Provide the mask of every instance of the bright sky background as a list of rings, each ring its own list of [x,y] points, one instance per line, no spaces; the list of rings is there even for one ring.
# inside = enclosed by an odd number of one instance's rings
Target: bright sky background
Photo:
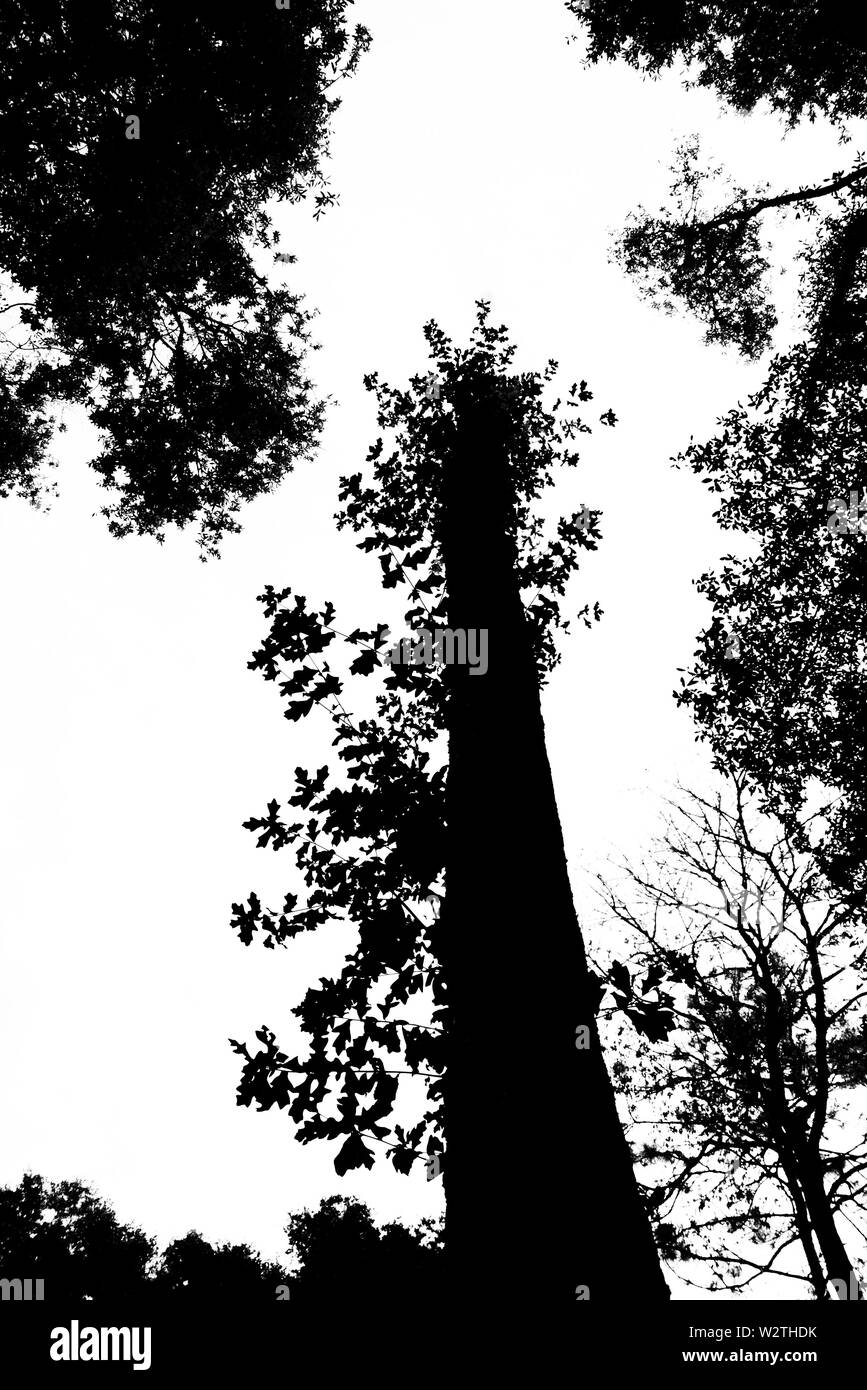
[[[266,1022],[291,1043],[289,1010],[336,959],[314,935],[279,954],[241,946],[229,928],[230,905],[256,888],[267,902],[289,882],[289,862],[259,850],[240,822],[286,794],[295,764],[319,765],[330,736],[327,722],[286,723],[276,689],[245,668],[265,629],[256,597],[267,582],[336,602],[343,629],[382,614],[376,566],[333,526],[338,475],[359,469],[376,427],[362,375],[372,370],[397,383],[426,367],[421,325],[433,316],[457,339],[469,335],[476,298],[488,298],[519,346],[519,370],[559,359],[564,384],[586,376],[601,411],[612,406],[621,422],[586,441],[584,468],[564,481],[561,508],[602,507],[604,543],[574,584],[574,607],[599,599],[606,617],[594,631],[576,633],[544,699],[550,751],[580,911],[593,917],[586,872],[642,846],[671,782],[706,775],[689,720],[671,698],[704,616],[691,582],[726,549],[702,487],[668,460],[762,379],[763,367],[703,344],[699,324],[653,311],[608,259],[610,234],[639,201],[656,208],[666,196],[670,150],[694,130],[739,182],[785,188],[841,167],[833,135],[820,124],[788,135],[771,116],[733,117],[705,92],[684,92],[676,74],[651,84],[619,64],[585,71],[561,0],[361,0],[356,9],[375,37],[336,119],[331,174],[341,204],[316,224],[309,208],[280,211],[277,219],[297,266],[274,266],[274,280],[300,288],[320,311],[312,375],[332,404],[319,457],[245,512],[243,534],[226,542],[220,562],[200,564],[192,534],[155,542],[108,537],[93,476],[85,467],[96,437],[73,410],[57,449],[61,498],[46,515],[9,500],[0,506],[0,644],[5,668],[0,690],[0,851],[2,858],[0,1013],[2,1144],[0,1183],[17,1183],[25,1170],[90,1181],[119,1213],[165,1242],[191,1229],[280,1255],[286,1214],[338,1191],[361,1196],[381,1219],[412,1219],[439,1210],[441,1184],[395,1175],[389,1164],[339,1180],[331,1162],[336,1145],[297,1146],[285,1115],[236,1108],[238,1061],[226,1044]],[[784,262],[796,244],[789,231],[777,243]]]

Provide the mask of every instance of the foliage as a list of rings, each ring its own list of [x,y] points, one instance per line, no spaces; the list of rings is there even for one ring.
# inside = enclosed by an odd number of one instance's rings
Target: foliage
[[[812,120],[818,113],[840,123],[867,115],[863,49],[856,43],[842,13],[830,14],[827,8],[789,0],[769,5],[759,0],[746,0],[735,5],[722,0],[676,0],[661,6],[654,0],[567,0],[567,8],[588,27],[590,61],[620,58],[641,71],[654,75],[680,60],[687,64],[693,84],[714,89],[737,110],[750,111],[762,101],[784,114],[791,124],[805,116]]]
[[[812,338],[772,360],[766,382],[746,403],[728,412],[715,439],[691,446],[682,457],[721,500],[716,516],[722,528],[746,532],[756,541],[748,557],[725,556],[721,571],[703,575],[698,586],[713,604],[713,620],[705,632],[679,697],[694,713],[720,762],[731,760],[766,790],[770,803],[797,836],[797,817],[817,780],[836,793],[825,844],[825,866],[837,885],[863,897],[866,887],[863,847],[867,820],[867,720],[867,597],[864,562],[866,540],[857,507],[867,490],[863,443],[865,427],[865,247],[867,218],[833,221],[810,259],[808,281],[812,320]]]
[[[722,167],[702,168],[698,139],[694,137],[678,147],[671,194],[675,211],[662,207],[654,217],[641,208],[631,214],[616,244],[616,256],[625,271],[636,279],[643,294],[671,315],[678,300],[705,324],[707,343],[736,344],[748,357],[757,357],[766,347],[777,318],[767,298],[766,279],[768,264],[755,217],[728,212],[708,214],[702,204],[711,183],[723,175]],[[746,189],[734,189],[734,209],[746,209],[749,197]]]
[[[103,511],[112,532],[163,535],[165,525],[198,522],[204,552],[213,553],[244,501],[274,487],[298,458],[308,455],[322,422],[302,366],[310,316],[294,292],[270,286],[252,257],[278,244],[265,200],[315,194],[319,211],[335,200],[322,175],[337,77],[351,73],[369,41],[364,28],[347,28],[348,0],[304,0],[288,9],[215,3],[202,8],[145,3],[33,4],[12,0],[0,15],[3,77],[0,124],[4,161],[0,182],[0,268],[8,281],[0,309],[7,352],[0,369],[1,495],[41,496],[56,405],[83,403],[103,442],[93,466],[111,497]]]
[[[121,1225],[110,1208],[85,1185],[77,1181],[50,1182],[37,1175],[26,1174],[17,1188],[0,1189],[0,1271],[4,1277],[45,1279],[46,1295],[58,1300],[134,1298],[142,1293],[155,1252],[155,1244],[137,1228]]]
[[[287,1277],[281,1266],[264,1260],[246,1245],[224,1244],[213,1246],[195,1231],[190,1231],[186,1236],[169,1244],[161,1256],[153,1278],[153,1287],[156,1292],[174,1297],[205,1300],[222,1298],[274,1300],[276,1289]]]
[[[170,1243],[162,1253],[137,1227],[121,1225],[108,1205],[87,1186],[75,1180],[53,1183],[37,1175],[26,1174],[17,1188],[0,1189],[0,1273],[4,1278],[43,1279],[45,1301],[56,1305],[87,1300],[99,1303],[140,1302],[146,1297],[184,1304],[219,1302],[273,1304],[284,1287],[291,1301],[324,1308],[337,1299],[352,1303],[422,1297],[425,1291],[433,1292],[439,1277],[442,1225],[427,1219],[411,1229],[394,1222],[379,1228],[364,1204],[338,1197],[324,1198],[316,1209],[291,1214],[286,1228],[288,1257],[295,1270],[262,1258],[247,1245],[211,1244],[195,1231]]]
[[[863,848],[867,831],[867,713],[863,506],[867,483],[863,465],[867,219],[864,198],[867,165],[860,153],[821,183],[781,192],[735,188],[723,203],[711,201],[710,187],[723,171],[702,166],[696,139],[679,148],[671,205],[654,216],[639,208],[619,238],[617,255],[645,292],[669,312],[681,301],[706,325],[708,341],[734,345],[751,358],[768,348],[776,319],[767,288],[768,257],[759,231],[767,213],[787,211],[810,222],[815,234],[801,252],[804,339],[772,359],[764,386],[722,418],[716,437],[680,455],[721,501],[715,517],[723,528],[749,536],[748,553],[724,556],[721,571],[702,575],[698,588],[713,604],[713,615],[679,694],[712,745],[718,766],[736,767],[763,790],[768,804],[800,846],[799,816],[818,783],[837,800],[830,813],[821,862],[838,889],[863,904],[867,881]],[[820,113],[841,124],[864,113],[865,75],[863,56],[823,13],[790,3],[783,6],[683,4],[670,8],[583,0],[570,6],[590,26],[590,59],[619,56],[648,72],[658,72],[681,55],[694,78],[743,111],[766,99],[792,122]]]
[[[375,1162],[368,1140],[383,1142],[393,1165],[402,1172],[443,1152],[441,1107],[446,1001],[440,973],[437,933],[443,883],[445,805],[444,712],[449,684],[445,667],[387,664],[387,624],[340,633],[332,604],[311,612],[304,597],[268,588],[262,596],[271,631],[250,665],[279,686],[293,722],[321,704],[333,721],[342,778],[328,767],[296,770],[296,789],[284,810],[276,800],[247,824],[260,845],[276,850],[293,843],[306,894],[288,893],[280,910],[264,908],[256,894],[234,908],[233,925],[245,945],[261,932],[267,946],[283,945],[300,932],[350,922],[359,936],[340,976],[310,990],[295,1013],[312,1042],[307,1057],[289,1057],[267,1026],[258,1031],[259,1052],[232,1041],[244,1061],[238,1103],[286,1107],[301,1141],[342,1140],[334,1165],[339,1173]],[[509,376],[515,349],[481,302],[470,347],[459,351],[434,323],[424,329],[434,367],[433,377],[413,378],[407,391],[388,388],[371,375],[366,382],[378,400],[380,428],[391,433],[393,452],[380,437],[368,453],[374,479],[365,487],[359,473],[341,482],[340,524],[360,534],[359,548],[379,559],[384,589],[408,588],[407,632],[442,623],[446,611],[439,535],[443,468],[455,443],[455,401],[485,391],[495,395],[510,443],[521,587],[526,593],[540,678],[557,660],[552,629],[569,629],[557,603],[577,565],[578,550],[597,547],[597,512],[560,520],[551,539],[533,508],[559,464],[576,465],[573,439],[590,428],[572,413],[593,398],[585,382],[546,409],[541,393],[557,369]],[[376,679],[375,717],[353,718],[342,703],[347,676]],[[410,1089],[421,1115],[410,1127],[397,1121],[397,1109]],[[339,637],[353,660],[342,676],[333,665]],[[579,614],[590,626],[590,608]]]
[[[366,1205],[352,1199],[332,1197],[323,1200],[316,1210],[293,1214],[286,1229],[290,1252],[299,1262],[300,1268],[293,1281],[292,1298],[318,1306],[332,1306],[336,1301],[355,1305],[373,1302],[386,1309],[409,1299],[416,1307],[425,1306],[437,1287],[442,1263],[442,1226],[427,1219],[411,1229],[394,1222],[377,1228]]]

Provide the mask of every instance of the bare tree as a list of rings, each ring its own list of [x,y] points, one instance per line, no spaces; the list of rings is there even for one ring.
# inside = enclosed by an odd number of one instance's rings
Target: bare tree
[[[620,1051],[613,1075],[628,1103],[637,1152],[664,1257],[706,1264],[714,1287],[744,1288],[769,1272],[807,1283],[816,1299],[828,1299],[828,1282],[840,1298],[865,1298],[849,1251],[865,1252],[867,1133],[863,1106],[867,1032],[864,911],[833,891],[810,853],[799,852],[778,822],[759,809],[757,794],[733,775],[724,790],[709,798],[682,788],[649,864],[625,869],[625,887],[601,880],[604,903],[637,941],[629,966],[610,961],[604,973],[611,993],[604,1014]],[[824,810],[801,818],[808,844],[823,832]],[[641,1047],[624,1014],[651,1040]]]

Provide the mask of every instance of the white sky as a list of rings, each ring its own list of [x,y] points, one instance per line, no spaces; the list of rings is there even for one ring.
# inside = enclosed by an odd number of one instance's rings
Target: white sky
[[[240,823],[286,793],[295,764],[319,765],[330,735],[326,720],[287,724],[276,689],[245,668],[265,629],[256,596],[268,582],[337,603],[343,629],[383,613],[375,565],[333,526],[338,475],[359,469],[376,430],[365,371],[399,382],[426,366],[421,326],[433,316],[456,338],[469,335],[476,298],[487,298],[518,344],[520,370],[559,359],[564,384],[586,376],[601,411],[612,405],[621,422],[613,432],[599,427],[584,447],[585,467],[564,481],[562,510],[601,506],[604,541],[573,587],[574,608],[598,598],[607,614],[593,633],[575,633],[545,699],[549,746],[580,908],[592,909],[585,876],[609,854],[634,853],[655,826],[659,798],[675,778],[704,775],[690,722],[670,698],[704,618],[692,581],[726,549],[702,487],[667,461],[762,379],[763,367],[704,345],[699,324],[653,311],[608,259],[609,235],[639,201],[656,208],[667,194],[669,154],[677,140],[697,130],[738,181],[786,187],[840,167],[833,135],[819,125],[786,137],[776,119],[725,114],[710,94],[683,91],[675,74],[650,84],[620,65],[583,70],[561,0],[361,1],[356,9],[375,37],[336,119],[331,176],[341,204],[316,224],[307,208],[280,211],[284,250],[298,253],[298,266],[275,266],[274,279],[300,288],[320,311],[312,375],[333,401],[319,457],[245,512],[243,534],[226,542],[222,561],[201,565],[192,535],[113,541],[95,512],[102,501],[86,463],[96,439],[74,411],[57,450],[62,498],[47,515],[10,500],[0,505],[0,648],[6,665],[0,689],[0,851],[2,858],[0,1013],[2,1144],[0,1183],[16,1183],[24,1170],[90,1181],[119,1213],[165,1242],[192,1229],[281,1254],[286,1214],[341,1190],[368,1201],[380,1219],[410,1219],[439,1210],[441,1184],[397,1176],[386,1163],[341,1181],[332,1170],[333,1145],[297,1146],[285,1115],[236,1108],[238,1061],[225,1043],[266,1023],[291,1042],[289,1010],[336,958],[313,936],[278,954],[241,946],[229,928],[230,905],[256,888],[266,900],[290,882],[290,861],[260,851]]]

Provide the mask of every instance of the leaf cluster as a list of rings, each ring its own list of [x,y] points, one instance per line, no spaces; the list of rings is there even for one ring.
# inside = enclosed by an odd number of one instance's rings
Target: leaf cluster
[[[204,553],[213,553],[245,501],[274,487],[297,459],[308,455],[321,426],[321,406],[313,401],[303,366],[310,316],[294,292],[270,286],[253,258],[277,245],[266,201],[315,193],[322,207],[332,200],[322,173],[337,79],[353,71],[369,40],[365,30],[347,26],[348,0],[300,0],[285,12],[267,4],[239,8],[219,1],[202,9],[135,2],[37,5],[11,0],[0,16],[3,86],[0,121],[4,160],[0,181],[0,270],[6,281],[0,313],[5,354],[0,363],[0,495],[43,496],[56,410],[66,402],[84,405],[103,442],[93,465],[110,497],[103,510],[112,532],[163,535],[165,526],[198,522]],[[138,138],[129,139],[131,115],[139,122]]]

